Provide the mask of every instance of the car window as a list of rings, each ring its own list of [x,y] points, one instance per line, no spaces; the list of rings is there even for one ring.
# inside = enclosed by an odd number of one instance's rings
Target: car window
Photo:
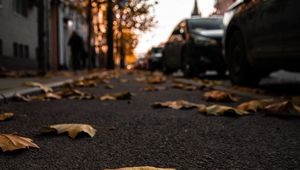
[[[200,30],[211,30],[222,29],[223,24],[222,23],[222,18],[202,18],[200,19],[193,19],[189,20],[189,27],[191,31]]]

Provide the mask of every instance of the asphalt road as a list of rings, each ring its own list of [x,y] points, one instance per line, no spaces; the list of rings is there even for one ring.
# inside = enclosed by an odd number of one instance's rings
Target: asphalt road
[[[25,103],[21,102],[12,102],[0,105],[0,112],[14,112],[15,116],[12,120],[0,122],[0,133],[11,133],[15,132],[20,135],[32,138],[36,144],[40,145],[40,150],[32,149],[10,153],[0,153],[0,170],[49,169],[80,169],[97,170],[107,168],[114,168],[130,166],[140,166],[144,165],[175,168],[179,170],[222,169],[300,169],[300,129],[299,118],[281,118],[265,116],[261,113],[252,116],[240,117],[212,117],[203,115],[194,110],[153,109],[150,104],[159,101],[177,100],[181,99],[199,103],[207,103],[201,99],[203,91],[194,92],[175,89],[171,89],[155,92],[144,92],[139,90],[147,84],[137,83],[130,76],[130,81],[126,83],[114,82],[116,88],[111,90],[105,89],[103,85],[93,88],[82,88],[80,89],[97,95],[101,95],[110,92],[116,92],[127,90],[137,94],[131,100],[115,101],[84,100],[80,101],[66,99],[54,101]],[[43,126],[59,123],[85,123],[90,124],[96,128],[97,132],[94,138],[82,137],[73,140],[65,135],[41,135],[40,131]],[[251,98],[243,97],[242,101]],[[236,105],[234,102],[228,105]]]

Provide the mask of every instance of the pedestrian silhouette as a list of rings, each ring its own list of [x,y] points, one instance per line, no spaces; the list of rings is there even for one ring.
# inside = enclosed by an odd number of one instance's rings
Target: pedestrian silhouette
[[[84,54],[84,48],[83,39],[78,35],[79,34],[75,31],[74,30],[69,40],[68,45],[70,46],[71,50],[71,57],[73,68],[74,71],[82,69],[81,66],[81,60]]]

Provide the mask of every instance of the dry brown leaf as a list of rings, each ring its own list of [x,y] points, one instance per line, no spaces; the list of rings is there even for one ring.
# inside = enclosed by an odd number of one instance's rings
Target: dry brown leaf
[[[212,90],[214,91],[209,91],[204,93],[203,97],[206,101],[210,101],[225,102],[237,102],[238,100],[238,98],[232,96],[232,94],[225,92],[217,90]]]
[[[35,148],[39,148],[39,146],[32,142],[33,140],[29,138],[19,136],[12,134],[0,134],[0,148],[1,148],[3,152],[9,151],[13,151],[15,150],[28,148],[30,147]]]
[[[99,84],[98,83],[96,80],[82,79],[80,80],[78,80],[73,83],[74,86],[79,87],[95,87]]]
[[[217,105],[213,105],[206,107],[206,113],[207,115],[218,116],[228,115],[229,116],[241,116],[250,115],[251,113],[246,111],[237,109],[229,106]]]
[[[27,102],[31,101],[30,97],[29,96],[25,96],[19,93],[16,93],[13,98],[14,100],[19,101]]]
[[[118,81],[121,83],[128,83],[130,81],[127,79],[123,78]]]
[[[238,106],[237,105],[237,109],[243,110],[251,112],[257,112],[262,110],[268,105],[274,103],[274,99],[266,99],[262,100],[253,100],[246,102],[243,103]]]
[[[187,84],[179,83],[174,83],[170,86],[173,88],[186,90],[191,91],[195,91],[199,89],[197,86]]]
[[[271,115],[286,116],[300,116],[300,107],[294,105],[292,102],[288,101],[282,101],[284,102],[280,102],[274,103],[269,105],[264,108],[266,113],[267,114]]]
[[[198,108],[202,108],[206,106],[202,104],[199,104],[193,103],[183,100],[179,100],[177,101],[173,101],[161,102],[157,102],[152,105],[155,108],[167,108],[178,109],[176,110],[181,109],[187,109]]]
[[[166,88],[167,87],[159,86],[161,87],[155,86],[148,86],[143,88],[140,90],[149,92],[156,91],[165,90]]]
[[[0,121],[2,121],[12,118],[14,115],[15,114],[11,112],[8,112],[0,114]]]
[[[50,125],[49,127],[45,127],[43,130],[44,133],[54,132],[58,132],[56,133],[59,134],[63,133],[68,132],[69,137],[73,138],[74,139],[80,132],[84,132],[88,134],[90,137],[94,137],[94,136],[96,133],[96,129],[94,129],[91,125],[85,124],[58,124],[54,125]]]
[[[47,86],[37,82],[27,81],[29,82],[25,82],[24,84],[25,86],[34,87],[38,87],[39,88],[46,93],[49,92],[53,92],[53,89]]]
[[[114,87],[114,85],[110,84],[105,84],[105,88],[108,89],[113,89]]]
[[[130,98],[134,95],[132,93],[128,92],[118,92],[120,93],[116,93],[106,94],[100,97],[99,99],[103,101],[108,100],[123,100],[132,99]]]
[[[127,167],[123,168],[111,169],[103,169],[106,170],[175,170],[177,169],[169,168],[159,168],[148,166],[142,166],[140,167]]]
[[[93,99],[94,97],[94,96],[88,93],[86,93],[76,89],[66,89],[64,90],[56,93],[56,94],[64,98],[67,98],[73,100],[86,100]]]

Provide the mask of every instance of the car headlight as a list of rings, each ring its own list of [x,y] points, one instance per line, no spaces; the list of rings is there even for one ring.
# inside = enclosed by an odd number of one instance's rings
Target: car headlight
[[[196,45],[209,46],[216,45],[218,44],[216,40],[209,38],[201,36],[197,36],[193,37],[193,38]]]

